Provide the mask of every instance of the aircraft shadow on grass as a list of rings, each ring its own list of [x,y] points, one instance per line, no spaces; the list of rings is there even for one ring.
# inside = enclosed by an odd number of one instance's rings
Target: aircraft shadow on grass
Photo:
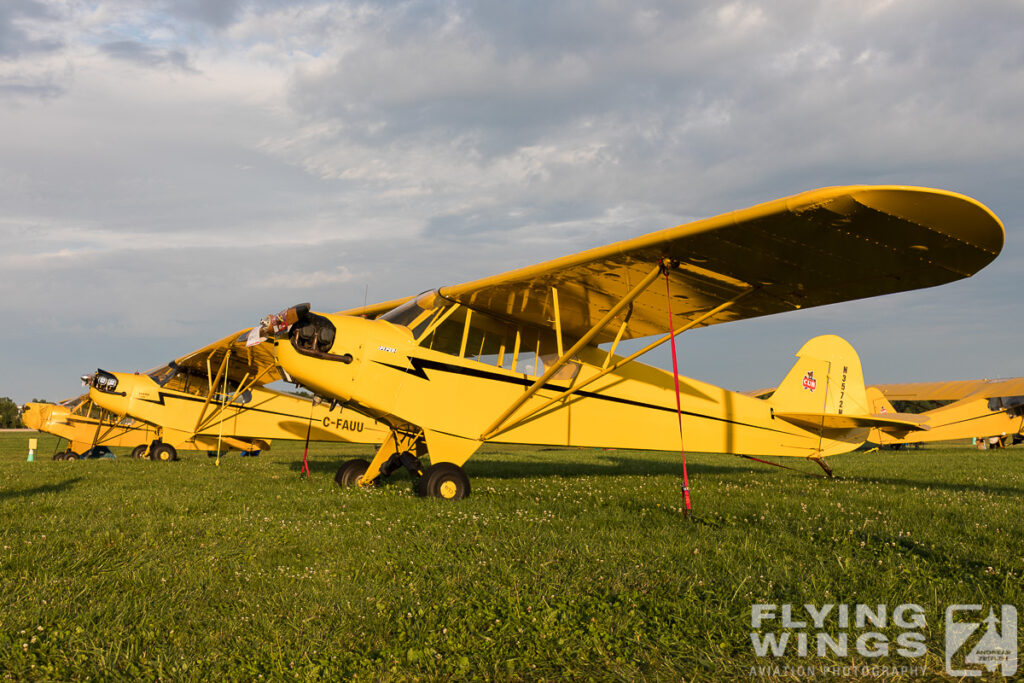
[[[548,460],[525,460],[519,461],[510,459],[494,460],[483,455],[473,458],[466,469],[478,477],[500,479],[525,479],[552,476],[570,477],[675,475],[682,478],[681,460],[670,461],[660,458],[656,459],[637,455],[625,456],[602,454],[596,457],[597,462],[581,463],[553,456]],[[742,465],[724,465],[700,463],[687,465],[690,475],[740,473],[754,472],[755,468]],[[334,474],[344,460],[340,459],[336,461],[309,461],[309,468],[312,473]],[[289,470],[296,472],[302,471],[302,461],[289,463]],[[574,451],[564,451],[570,455]]]
[[[682,476],[681,462],[644,456],[639,454],[626,456],[601,453],[584,464],[553,455],[549,460],[536,460],[533,455],[529,460],[490,459],[485,455],[477,456],[468,465],[474,476],[497,479],[526,479],[553,476],[569,477],[610,476],[640,476],[659,475]],[[1024,489],[1010,486],[987,486],[975,484],[853,475],[846,475],[839,471],[836,480],[872,485],[899,486],[970,492],[981,492],[1020,497],[1024,496]],[[702,462],[687,464],[690,477],[713,474],[768,474],[820,478],[816,472],[794,471],[784,472],[766,468],[756,463],[712,464]],[[311,473],[333,475],[345,459],[333,460],[310,460],[309,467]],[[290,470],[297,473],[302,471],[302,461],[295,461],[288,464]],[[394,476],[402,479],[402,470]],[[562,451],[570,456],[574,451]],[[539,449],[556,451],[560,449]]]
[[[25,489],[0,489],[0,500],[5,500],[23,497],[31,497],[37,495],[49,493],[59,493],[63,492],[81,480],[83,477],[77,477],[54,484],[48,484]]]
[[[901,478],[893,478],[850,475],[842,477],[845,481],[876,485],[915,487],[919,489],[926,488],[953,491],[977,493],[989,493],[1019,497],[1024,496],[1024,489],[1018,487],[1004,486],[991,486],[975,484],[921,480]]]

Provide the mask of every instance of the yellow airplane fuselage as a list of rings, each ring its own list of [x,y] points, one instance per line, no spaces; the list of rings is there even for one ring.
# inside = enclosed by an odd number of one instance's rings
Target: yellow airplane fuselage
[[[482,443],[484,433],[499,414],[531,385],[538,375],[520,372],[422,347],[406,327],[383,321],[333,315],[324,317],[336,328],[335,343],[329,352],[305,352],[287,339],[277,339],[276,351],[279,364],[291,378],[321,395],[353,403],[358,409],[399,430],[423,430],[432,462],[450,462],[460,466]],[[634,362],[601,377],[581,391],[486,439],[491,442],[565,446],[607,447],[670,451],[682,446],[672,373]],[[869,429],[835,430],[823,436],[775,417],[772,403],[680,376],[683,444],[687,450],[754,455],[817,457],[846,452],[859,446]],[[574,378],[550,381],[511,416],[513,422],[600,372],[606,362],[615,363],[617,358],[593,346],[578,353]]]

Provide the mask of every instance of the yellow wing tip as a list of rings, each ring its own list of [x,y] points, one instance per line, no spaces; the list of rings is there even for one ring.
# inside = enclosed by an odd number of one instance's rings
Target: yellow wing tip
[[[1000,252],[1005,240],[1005,228],[1000,218],[988,207],[973,197],[953,191],[922,186],[900,185],[850,185],[826,187],[801,193],[784,200],[788,209],[797,213],[848,198],[871,209],[928,227],[941,233],[975,245],[991,253],[993,258]]]

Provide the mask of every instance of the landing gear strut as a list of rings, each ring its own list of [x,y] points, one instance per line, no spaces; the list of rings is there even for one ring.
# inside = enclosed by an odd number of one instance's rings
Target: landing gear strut
[[[409,471],[412,476],[417,477],[423,474],[424,469],[419,458],[414,455],[411,451],[404,451],[391,456],[381,467],[380,470],[382,476],[387,477],[394,473],[400,467],[404,467]]]

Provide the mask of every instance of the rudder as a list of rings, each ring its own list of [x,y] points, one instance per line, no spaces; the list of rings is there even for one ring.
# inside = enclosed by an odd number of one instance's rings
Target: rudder
[[[798,360],[791,369],[769,400],[775,410],[783,412],[863,415],[872,412],[867,399],[860,359],[853,347],[845,340],[835,335],[822,335],[809,340],[797,353]]]

